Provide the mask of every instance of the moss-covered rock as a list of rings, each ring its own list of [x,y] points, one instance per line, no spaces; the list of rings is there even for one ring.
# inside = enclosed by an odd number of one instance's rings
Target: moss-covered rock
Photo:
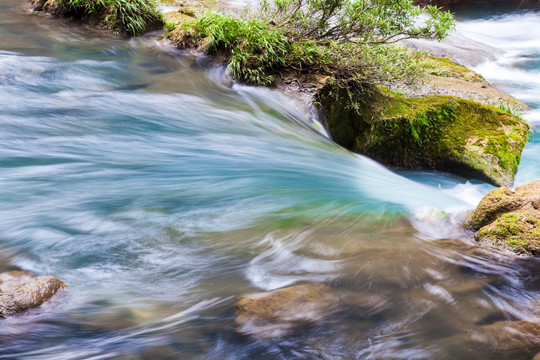
[[[520,160],[521,152],[528,139],[529,128],[525,122],[496,108],[465,99],[449,96],[429,96],[418,98],[408,98],[381,88],[375,91],[351,94],[344,91],[332,83],[326,85],[319,94],[319,101],[326,116],[329,131],[335,142],[351,150],[368,156],[384,164],[407,168],[425,168],[451,172],[465,177],[478,179],[497,185],[511,185]]]
[[[465,223],[465,228],[476,232],[474,239],[484,244],[510,250],[514,252],[532,255],[540,255],[540,178],[530,183],[518,187],[513,191],[505,187],[493,190],[484,197],[474,211],[470,213]]]

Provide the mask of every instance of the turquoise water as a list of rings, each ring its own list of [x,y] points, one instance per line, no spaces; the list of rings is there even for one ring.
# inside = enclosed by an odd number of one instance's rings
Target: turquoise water
[[[494,62],[485,63],[480,65],[475,69],[491,82],[523,101],[530,107],[530,111],[524,114],[524,118],[533,126],[530,141],[522,155],[522,160],[515,181],[516,185],[523,184],[540,177],[540,120],[540,17],[539,12],[525,11],[520,11],[510,15],[497,15],[490,18],[477,21],[467,21],[462,24],[462,28],[470,38],[480,41],[503,51]]]
[[[231,84],[223,69],[205,59],[172,50],[151,36],[127,40],[89,29],[72,21],[33,16],[14,0],[0,3],[0,252],[4,269],[16,266],[42,275],[53,274],[70,285],[69,291],[29,314],[0,321],[0,358],[43,359],[276,359],[433,358],[487,359],[497,352],[497,339],[490,337],[490,326],[504,320],[539,319],[534,305],[540,291],[537,275],[538,261],[487,253],[472,247],[458,225],[467,210],[471,209],[492,186],[445,174],[430,172],[408,172],[405,177],[370,160],[342,149],[312,127],[312,115],[300,104],[275,91]],[[378,314],[359,314],[356,309],[336,304],[323,321],[268,343],[237,333],[234,322],[234,301],[238,295],[305,282],[323,282],[335,293],[378,295],[387,304]],[[519,176],[520,182],[536,176],[535,141],[527,147]],[[530,359],[532,349],[522,348],[512,358]],[[441,219],[440,210],[450,215]]]

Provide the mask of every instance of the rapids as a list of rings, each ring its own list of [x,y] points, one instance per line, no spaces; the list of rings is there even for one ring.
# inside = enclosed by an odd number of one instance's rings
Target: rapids
[[[17,266],[40,275],[55,275],[71,286],[68,294],[27,314],[0,321],[0,359],[491,359],[512,341],[490,335],[503,320],[539,320],[540,285],[537,259],[522,259],[475,249],[457,225],[467,210],[471,210],[492,186],[442,173],[401,171],[387,168],[340,148],[313,126],[314,114],[280,92],[231,84],[223,70],[208,60],[167,48],[152,35],[125,40],[72,21],[32,15],[18,0],[1,0],[0,9],[0,267]],[[361,314],[338,305],[320,323],[272,342],[260,342],[235,332],[233,303],[238,295],[304,282],[322,282],[335,292],[375,294],[386,299],[387,306],[377,314]],[[476,70],[530,104],[529,122],[539,122],[540,56],[540,31],[519,30],[525,21],[538,29],[539,13],[520,13],[481,20],[466,20],[459,25],[476,40],[500,47],[504,57],[480,66]],[[538,136],[536,132],[525,151],[518,175],[519,184],[540,177]],[[507,358],[530,359],[534,354],[520,347]],[[517,30],[511,33],[488,30],[502,23]],[[517,331],[508,322],[508,337]]]

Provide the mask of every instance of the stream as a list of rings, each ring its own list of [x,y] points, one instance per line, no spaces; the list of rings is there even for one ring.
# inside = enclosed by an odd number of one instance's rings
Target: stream
[[[69,285],[69,290],[35,310],[0,321],[0,359],[532,359],[539,350],[538,338],[514,345],[523,335],[519,321],[540,322],[540,260],[495,253],[475,247],[458,225],[492,185],[439,172],[390,169],[339,147],[313,126],[313,117],[300,103],[276,91],[230,83],[223,68],[206,59],[168,48],[151,35],[126,40],[73,21],[32,15],[23,0],[1,0],[0,7],[0,267],[5,270],[17,267],[42,275],[55,275]],[[473,15],[460,21],[457,29],[474,40],[499,48],[501,55],[474,68],[491,82],[526,102],[532,109],[524,116],[532,125],[540,122],[540,12],[520,11],[508,14]],[[273,341],[262,341],[236,331],[234,305],[239,295],[310,282],[324,283],[335,294],[362,294],[379,302],[377,312],[370,315],[337,303],[322,320]],[[536,128],[523,154],[515,185],[540,178],[540,128]]]

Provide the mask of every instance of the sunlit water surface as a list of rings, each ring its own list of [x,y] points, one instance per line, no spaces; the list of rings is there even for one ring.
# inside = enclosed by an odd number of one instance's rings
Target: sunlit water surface
[[[69,291],[38,309],[0,322],[0,358],[45,359],[489,359],[497,358],[530,359],[536,351],[535,345],[502,352],[505,337],[517,336],[511,320],[539,321],[539,261],[492,254],[474,247],[458,226],[466,211],[472,209],[491,185],[434,172],[406,172],[405,177],[339,147],[313,127],[313,116],[292,99],[271,90],[232,85],[221,68],[206,60],[170,50],[151,36],[127,40],[89,29],[70,21],[33,16],[15,0],[0,2],[0,245],[4,270],[15,266],[41,274],[53,274],[69,284]],[[271,341],[260,341],[237,332],[234,321],[234,301],[241,294],[309,282],[322,282],[337,294],[371,294],[386,304],[374,315],[336,304],[323,320]],[[478,69],[532,106],[530,122],[538,121],[540,29],[517,46],[508,31],[500,34],[486,30],[491,35],[477,38],[511,50],[506,58]],[[540,177],[539,150],[536,134],[524,153],[518,184]],[[463,23],[468,32],[504,22],[514,25],[528,19],[536,27],[540,22],[539,15],[530,13]]]

